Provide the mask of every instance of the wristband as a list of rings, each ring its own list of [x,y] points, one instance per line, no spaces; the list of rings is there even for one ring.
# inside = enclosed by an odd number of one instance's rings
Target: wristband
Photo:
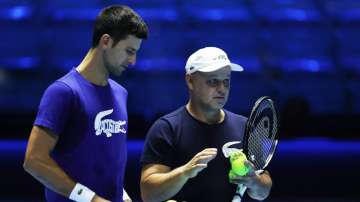
[[[69,199],[73,200],[77,202],[91,202],[92,199],[95,195],[95,193],[85,186],[79,183],[77,183],[73,189],[69,197]]]

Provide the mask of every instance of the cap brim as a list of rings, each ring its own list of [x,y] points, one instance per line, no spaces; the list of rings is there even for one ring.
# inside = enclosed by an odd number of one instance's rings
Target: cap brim
[[[199,69],[196,71],[205,72],[212,72],[227,66],[230,66],[231,67],[231,71],[242,71],[244,70],[242,66],[239,65],[234,63],[230,63],[229,65],[220,65],[220,66],[218,65],[208,66],[204,68]]]
[[[234,71],[244,71],[244,68],[241,66],[237,64],[233,63],[231,63],[230,66],[231,66],[231,70]]]
[[[229,65],[219,65],[221,66],[217,65],[211,65],[213,66],[209,66],[202,68],[201,68],[196,71],[205,72],[212,72],[220,69]]]

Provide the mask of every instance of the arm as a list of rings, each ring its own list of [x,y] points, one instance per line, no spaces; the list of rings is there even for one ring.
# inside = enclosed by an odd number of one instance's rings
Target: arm
[[[36,126],[34,126],[31,132],[26,152],[24,164],[23,165],[25,170],[34,177],[47,187],[56,192],[66,197],[68,197],[76,183],[68,176],[50,156],[50,153],[55,146],[58,139],[57,135],[56,135],[49,130]]]
[[[216,157],[217,151],[215,148],[209,148],[205,149],[194,156],[189,162],[184,165],[179,167],[172,170],[167,166],[159,164],[150,164],[146,165],[142,168],[141,177],[141,196],[143,200],[147,202],[156,201],[163,201],[168,199],[178,193],[187,181],[191,178],[195,177],[201,171],[206,168],[208,163]]]
[[[71,192],[75,186],[76,182],[68,176],[60,166],[51,158],[50,154],[56,144],[58,140],[58,136],[49,130],[45,128],[37,126],[34,126],[31,132],[26,151],[25,158],[23,166],[26,171],[39,181],[45,186],[57,193],[67,198],[68,198]],[[101,197],[95,196],[92,201],[100,201]]]

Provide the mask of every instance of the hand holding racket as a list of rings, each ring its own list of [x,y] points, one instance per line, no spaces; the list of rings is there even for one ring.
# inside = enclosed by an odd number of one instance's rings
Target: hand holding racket
[[[243,142],[244,152],[247,158],[253,165],[256,174],[262,173],[264,168],[266,167],[272,158],[278,141],[277,139],[279,126],[279,121],[278,114],[273,102],[270,98],[265,96],[258,99],[255,104],[247,121],[245,129]],[[240,202],[242,197],[246,190],[246,186],[239,184],[235,195],[232,202]],[[229,148],[230,145],[236,144],[241,142],[232,142],[228,143],[223,146],[223,152],[225,157],[229,157],[233,152],[239,151],[239,149]]]

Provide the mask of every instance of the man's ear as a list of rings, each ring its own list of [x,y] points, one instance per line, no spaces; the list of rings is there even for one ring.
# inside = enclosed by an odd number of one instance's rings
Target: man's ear
[[[193,90],[193,86],[194,84],[193,83],[194,81],[191,75],[187,74],[185,76],[186,83],[188,87],[188,89]]]
[[[100,39],[99,44],[99,46],[103,49],[111,48],[113,43],[113,41],[110,35],[108,34],[103,34]]]

